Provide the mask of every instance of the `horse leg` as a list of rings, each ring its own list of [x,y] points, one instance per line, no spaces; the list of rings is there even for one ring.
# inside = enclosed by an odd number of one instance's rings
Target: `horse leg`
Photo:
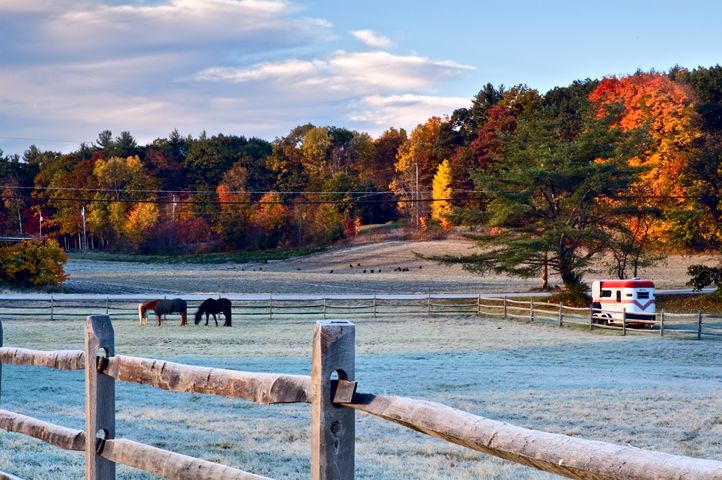
[[[161,315],[157,315],[158,319],[158,325],[160,328],[161,324]]]
[[[218,326],[217,314],[216,316],[215,312],[213,315],[216,327],[217,326]]]
[[[187,326],[187,319],[186,314],[185,312],[181,312],[180,314],[182,318],[181,326]]]
[[[206,321],[205,326],[207,326],[209,322],[209,314],[210,313],[206,312]]]

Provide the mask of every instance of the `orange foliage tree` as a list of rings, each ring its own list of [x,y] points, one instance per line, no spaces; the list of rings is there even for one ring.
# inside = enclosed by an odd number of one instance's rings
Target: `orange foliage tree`
[[[678,179],[690,157],[692,143],[700,134],[695,125],[695,103],[694,92],[690,87],[673,81],[665,74],[654,72],[639,72],[633,75],[619,78],[612,76],[601,81],[597,88],[590,96],[590,100],[598,102],[599,114],[600,118],[606,114],[607,106],[614,104],[621,104],[623,111],[616,125],[627,132],[647,125],[653,142],[645,157],[632,159],[629,163],[649,167],[641,175],[643,187],[652,195],[664,195],[673,193]]]
[[[621,113],[613,127],[628,131],[640,128],[648,129],[651,140],[646,149],[629,161],[630,165],[644,167],[639,175],[640,181],[630,186],[629,193],[637,197],[636,203],[641,210],[668,212],[680,209],[684,191],[680,185],[680,179],[694,153],[693,144],[700,134],[696,117],[695,94],[691,87],[673,81],[668,75],[655,72],[638,72],[633,75],[619,78],[613,76],[603,79],[589,97],[596,105],[600,117],[605,115],[610,108],[622,108]],[[649,238],[665,241],[676,227],[661,215],[653,215],[641,219],[646,225],[643,237],[630,238],[634,243],[639,243]],[[630,224],[630,231],[639,231]]]

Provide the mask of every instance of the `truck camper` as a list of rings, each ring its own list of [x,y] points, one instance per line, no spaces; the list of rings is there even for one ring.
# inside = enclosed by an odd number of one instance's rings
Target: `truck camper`
[[[609,325],[622,323],[624,314],[626,312],[627,325],[636,326],[644,326],[655,320],[655,287],[653,281],[634,278],[635,279],[611,280],[597,280],[592,283],[592,300],[593,318],[595,322]]]

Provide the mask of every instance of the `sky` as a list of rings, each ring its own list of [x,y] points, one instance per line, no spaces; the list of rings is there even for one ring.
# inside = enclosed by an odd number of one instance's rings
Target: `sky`
[[[639,69],[665,71],[676,64],[690,69],[717,65],[722,54],[722,1],[610,0],[445,0],[385,0],[1,0],[0,5],[0,148],[6,154],[20,154],[32,144],[43,150],[68,152],[97,139],[101,130],[128,131],[143,145],[176,129],[184,136],[223,133],[272,140],[305,123],[350,128],[377,136],[390,127],[411,129],[431,116],[450,114],[457,108],[469,106],[471,98],[488,82],[497,85],[525,84],[543,93],[556,86],[565,86],[578,79],[629,74]]]

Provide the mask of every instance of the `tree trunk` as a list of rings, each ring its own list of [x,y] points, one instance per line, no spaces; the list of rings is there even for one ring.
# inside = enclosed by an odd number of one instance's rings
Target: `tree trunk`
[[[548,282],[548,252],[544,250],[543,255],[542,280],[542,288],[543,290],[547,290],[549,289]]]

